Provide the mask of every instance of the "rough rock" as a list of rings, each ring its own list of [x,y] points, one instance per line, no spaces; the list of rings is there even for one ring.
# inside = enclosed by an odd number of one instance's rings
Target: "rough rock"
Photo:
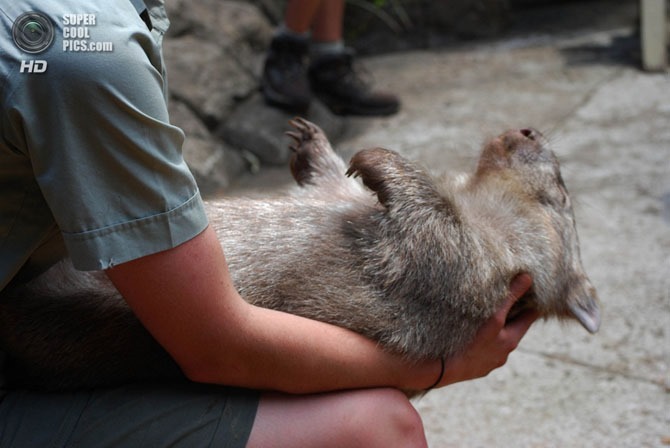
[[[228,188],[233,180],[246,170],[248,164],[243,158],[241,153],[223,142],[214,138],[196,114],[185,104],[176,100],[169,102],[169,109],[171,120],[179,125],[186,135],[183,147],[184,156],[192,171],[200,188],[202,194],[207,196],[217,194]]]
[[[253,98],[258,96],[258,78],[263,56],[271,35],[273,27],[258,8],[247,2],[232,1],[200,0],[190,1],[176,0],[167,3],[171,24],[170,30],[164,41],[164,54],[168,71],[168,82],[171,101],[170,109],[172,122],[185,131],[184,155],[205,194],[210,194],[226,188],[249,166],[244,148],[227,142],[216,131],[249,99],[259,109],[266,109],[265,105]],[[241,143],[252,138],[251,134],[240,137]],[[285,149],[277,148],[277,153]]]
[[[290,151],[287,145],[290,140],[281,138],[289,128],[288,122],[295,114],[266,106],[260,95],[256,95],[240,105],[218,131],[221,138],[237,148],[247,151],[255,156],[261,164],[274,165],[284,165],[290,157]],[[336,140],[343,134],[345,126],[343,120],[331,114],[325,106],[315,101],[310,107],[309,111],[302,115],[309,119],[320,123],[331,139]]]

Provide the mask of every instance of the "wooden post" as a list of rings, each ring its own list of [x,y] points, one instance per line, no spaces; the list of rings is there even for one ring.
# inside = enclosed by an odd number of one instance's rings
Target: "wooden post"
[[[666,69],[668,61],[668,40],[666,0],[641,0],[640,6],[641,18],[641,34],[642,56],[643,69],[652,71],[661,71]]]

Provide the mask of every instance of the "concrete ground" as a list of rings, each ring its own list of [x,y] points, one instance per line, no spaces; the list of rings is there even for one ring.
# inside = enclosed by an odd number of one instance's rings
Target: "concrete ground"
[[[548,136],[562,162],[564,178],[574,202],[584,265],[602,300],[602,327],[597,335],[589,335],[578,324],[536,323],[505,366],[485,378],[433,391],[415,403],[423,418],[431,447],[670,447],[670,79],[667,73],[644,73],[635,63],[636,41],[631,26],[609,28],[509,38],[434,51],[420,51],[369,58],[363,63],[374,76],[376,85],[397,92],[403,99],[403,111],[391,118],[349,119],[348,123],[354,131],[337,146],[346,156],[363,147],[384,146],[419,160],[435,171],[467,170],[473,168],[481,142],[510,127],[536,127]],[[285,181],[286,169],[262,171],[261,177],[275,181]],[[241,181],[241,186],[258,184],[259,176]]]

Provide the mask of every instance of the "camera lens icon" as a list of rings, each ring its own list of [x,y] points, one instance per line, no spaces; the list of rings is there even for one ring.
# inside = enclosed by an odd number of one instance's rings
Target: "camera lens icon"
[[[13,25],[12,30],[13,39],[18,48],[28,53],[35,54],[45,51],[53,43],[54,37],[54,27],[52,22],[48,17],[41,13],[37,12],[29,12],[23,14],[16,19]]]

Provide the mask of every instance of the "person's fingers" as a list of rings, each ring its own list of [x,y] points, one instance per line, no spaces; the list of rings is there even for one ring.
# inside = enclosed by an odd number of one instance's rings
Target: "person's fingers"
[[[532,280],[529,274],[523,273],[518,275],[510,282],[509,291],[506,299],[502,306],[492,317],[484,327],[486,332],[491,331],[498,332],[505,326],[509,312],[515,303],[528,291],[532,284]]]
[[[522,273],[513,278],[510,284],[509,288],[510,296],[515,297],[518,299],[526,293],[533,283],[533,280],[529,274],[522,272]]]
[[[515,301],[522,297],[529,290],[532,285],[532,279],[530,275],[526,273],[522,273],[513,278],[510,284],[509,293],[510,297],[513,297]]]
[[[489,319],[488,319],[478,331],[474,341],[492,341],[496,339],[504,345],[516,346],[516,345],[528,328],[537,317],[536,313],[533,311],[522,313],[519,317],[514,319],[514,324],[507,323],[507,316],[514,303],[527,292],[532,283],[531,277],[527,274],[520,274],[511,281],[509,292],[507,299],[501,308]]]
[[[508,339],[516,346],[526,333],[530,327],[539,317],[539,312],[535,310],[527,310],[522,313],[506,324],[504,330]]]
[[[512,280],[509,287],[509,293],[505,303],[504,304],[497,314],[502,317],[506,317],[512,307],[530,288],[532,284],[532,279],[529,274],[521,273]]]

